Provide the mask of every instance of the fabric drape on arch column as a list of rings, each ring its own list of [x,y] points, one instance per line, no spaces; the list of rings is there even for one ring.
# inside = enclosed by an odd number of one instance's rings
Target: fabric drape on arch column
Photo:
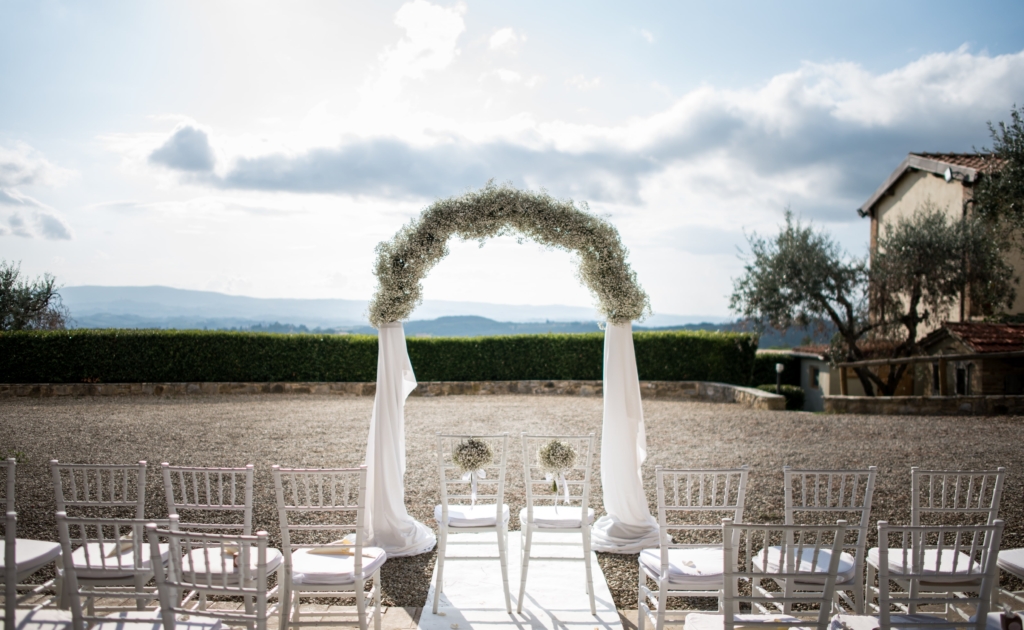
[[[604,408],[601,447],[601,474],[604,504],[607,514],[596,521],[592,529],[592,547],[598,551],[629,554],[660,545],[658,523],[650,513],[642,481],[641,468],[647,453],[646,438],[631,323],[619,324],[608,323],[605,333],[603,383]]]
[[[417,385],[409,357],[402,322],[395,322],[380,326],[378,336],[379,346],[376,395],[370,425],[365,463],[367,467],[366,523],[367,543],[383,548],[390,557],[409,556],[431,551],[437,543],[432,529],[414,519],[407,513],[404,502],[405,453],[404,402]]]

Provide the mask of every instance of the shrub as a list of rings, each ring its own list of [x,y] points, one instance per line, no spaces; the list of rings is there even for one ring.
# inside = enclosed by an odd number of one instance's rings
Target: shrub
[[[377,337],[357,335],[288,335],[216,331],[100,330],[0,332],[0,383],[59,382],[346,381],[364,382],[376,380]],[[602,378],[603,333],[460,338],[411,338],[407,340],[410,357],[418,380],[597,380]],[[642,380],[705,380],[747,385],[755,356],[757,339],[745,333],[677,332],[636,332],[634,338],[639,376]]]
[[[804,405],[805,396],[802,388],[794,385],[781,385],[781,394],[786,398],[786,410],[802,410]],[[776,393],[776,384],[765,384],[757,386],[757,389],[772,393]]]

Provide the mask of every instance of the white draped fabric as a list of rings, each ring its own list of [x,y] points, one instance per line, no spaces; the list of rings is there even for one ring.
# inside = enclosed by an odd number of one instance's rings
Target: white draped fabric
[[[405,400],[417,384],[407,350],[403,324],[397,322],[381,326],[379,330],[379,350],[377,372],[377,387],[366,452],[367,480],[366,513],[368,544],[383,548],[389,557],[416,555],[433,549],[437,540],[432,530],[409,515],[404,504],[404,477],[406,465],[405,450],[404,409]]]
[[[599,519],[592,527],[592,546],[597,551],[627,554],[636,553],[645,548],[658,547],[659,533],[657,522],[650,513],[642,480],[641,467],[646,458],[647,447],[631,323],[619,324],[608,323],[605,333],[603,387],[604,406],[601,453],[601,476],[604,496],[603,500],[607,515]]]

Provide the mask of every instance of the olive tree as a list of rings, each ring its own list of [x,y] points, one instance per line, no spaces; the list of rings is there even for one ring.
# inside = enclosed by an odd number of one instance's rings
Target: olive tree
[[[1010,229],[1002,230],[1002,234],[1019,234],[1024,228],[1024,108],[1013,107],[1010,113],[1011,119],[1009,124],[1001,122],[996,125],[988,124],[993,144],[992,148],[983,150],[991,155],[988,166],[982,168],[982,175],[975,187],[973,198],[974,208],[979,215],[997,223],[1002,223]],[[1019,239],[1017,245],[1024,245]]]
[[[969,296],[972,304],[983,314],[992,315],[1013,302],[1016,280],[989,222],[977,217],[952,218],[937,208],[924,205],[911,216],[890,224],[879,237],[871,262],[847,254],[828,234],[796,221],[788,211],[778,235],[768,240],[755,234],[749,236],[750,253],[742,276],[736,280],[730,304],[735,312],[782,329],[828,319],[837,329],[832,345],[832,361],[858,361],[866,358],[869,351],[873,358],[900,358],[919,354],[918,338],[925,328],[946,319],[957,301]],[[854,369],[867,395],[893,395],[908,366],[900,363],[883,376],[862,366]]]
[[[734,281],[734,290],[730,299],[730,307],[744,317],[784,330],[794,326],[804,327],[826,319],[836,326],[836,336],[841,339],[845,356],[835,357],[840,360],[855,361],[864,359],[864,351],[859,342],[874,326],[868,321],[867,287],[869,271],[866,259],[851,256],[828,234],[803,224],[787,210],[784,224],[778,234],[770,239],[753,234],[748,237],[750,252],[744,266],[744,274]],[[857,374],[866,392],[873,393],[872,375],[867,369],[856,369]]]
[[[64,329],[71,321],[68,309],[63,305],[55,278],[48,273],[30,282],[21,278],[20,266],[0,260],[0,330],[55,330]]]

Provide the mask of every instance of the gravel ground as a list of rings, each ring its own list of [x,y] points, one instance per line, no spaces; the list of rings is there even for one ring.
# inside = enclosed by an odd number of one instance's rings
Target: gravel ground
[[[270,465],[322,467],[359,465],[363,459],[372,398],[267,395],[217,397],[12,400],[0,401],[0,451],[24,453],[18,468],[19,535],[56,541],[53,496],[47,466],[49,459],[86,463],[129,463],[143,459],[150,462],[147,513],[153,517],[166,516],[158,463],[218,466],[256,465],[255,528],[268,530],[275,545],[280,543]],[[831,468],[879,466],[872,520],[909,521],[909,470],[912,465],[949,469],[1006,466],[1009,472],[1001,510],[1007,524],[1003,547],[1024,547],[1024,467],[1016,465],[1024,435],[1024,418],[828,416],[798,412],[751,411],[735,405],[662,401],[644,402],[649,448],[644,480],[653,513],[655,509],[653,466],[720,467],[747,464],[751,467],[745,516],[750,522],[782,522],[782,466]],[[440,398],[410,398],[407,404],[407,457],[406,504],[413,517],[433,526],[432,511],[438,499],[434,432],[544,432],[600,434],[602,400],[597,398],[509,396],[467,396]],[[434,553],[389,560],[381,571],[386,605],[421,606],[425,600],[434,562]],[[637,585],[636,555],[598,554],[618,609],[636,609]],[[510,457],[506,499],[513,515],[511,528],[518,529],[517,515],[524,499],[520,458],[514,445]],[[595,461],[594,508],[602,514],[599,462]]]

